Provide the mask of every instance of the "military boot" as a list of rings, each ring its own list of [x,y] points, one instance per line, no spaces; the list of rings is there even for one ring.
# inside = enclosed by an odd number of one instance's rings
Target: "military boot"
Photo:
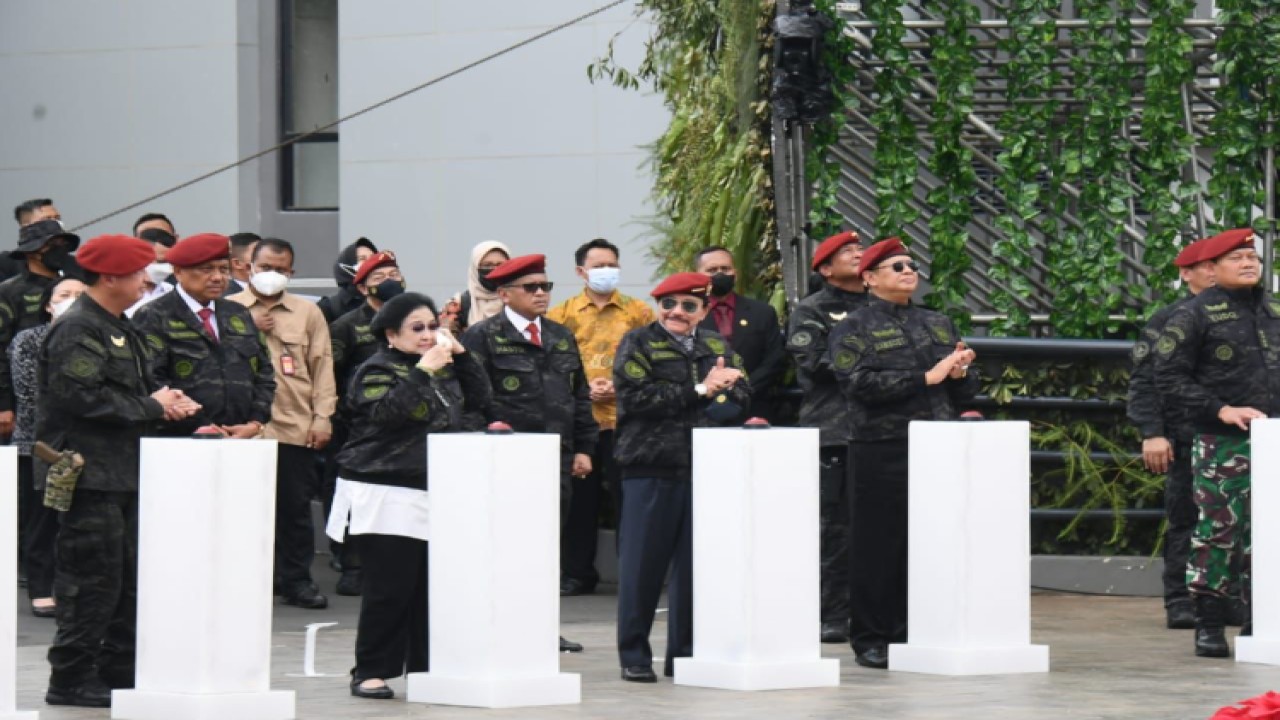
[[[1209,657],[1224,658],[1230,656],[1230,649],[1225,636],[1225,610],[1223,598],[1199,595],[1195,597],[1196,628],[1195,635],[1195,654],[1200,657]]]
[[[1192,601],[1188,598],[1171,601],[1166,607],[1166,628],[1171,629],[1192,629],[1196,627],[1195,620],[1195,613]]]

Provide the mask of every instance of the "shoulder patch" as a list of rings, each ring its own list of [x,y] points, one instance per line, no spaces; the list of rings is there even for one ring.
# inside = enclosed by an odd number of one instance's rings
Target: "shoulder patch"
[[[98,371],[100,364],[90,357],[84,354],[74,354],[67,362],[65,366],[66,372],[73,377],[84,379],[94,376]]]
[[[569,340],[567,338],[563,338],[554,344],[554,349],[558,351],[567,351],[570,346]]]
[[[422,420],[428,416],[430,409],[428,404],[425,401],[418,404],[411,413],[412,417],[417,420]]]
[[[840,370],[847,370],[853,367],[856,363],[858,358],[857,354],[850,350],[842,349],[835,354],[833,363],[836,368]]]
[[[363,388],[362,393],[363,397],[367,399],[377,399],[386,395],[389,391],[390,387],[386,385],[371,385]]]
[[[812,343],[813,339],[811,334],[807,331],[801,331],[794,334],[791,340],[791,344],[796,347],[807,347]]]
[[[153,334],[149,334],[145,336],[147,344],[156,351],[163,351],[165,348],[165,344],[163,340],[160,336]]]
[[[628,360],[624,365],[624,373],[629,377],[635,379],[640,379],[646,376],[646,370],[637,362],[633,360]]]
[[[233,331],[239,334],[247,334],[247,327],[242,317],[237,315],[231,317],[228,323]]]
[[[1141,360],[1149,355],[1150,351],[1150,345],[1146,340],[1135,342],[1132,355],[1135,360]]]
[[[1159,340],[1156,347],[1157,352],[1162,355],[1170,355],[1176,348],[1177,342],[1171,337],[1166,335]]]

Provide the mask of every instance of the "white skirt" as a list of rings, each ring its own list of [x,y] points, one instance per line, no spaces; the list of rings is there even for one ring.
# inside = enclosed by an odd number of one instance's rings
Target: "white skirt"
[[[342,542],[345,535],[376,534],[403,536],[429,541],[429,492],[409,488],[354,481],[338,478],[332,508],[326,527],[326,534],[335,541]]]

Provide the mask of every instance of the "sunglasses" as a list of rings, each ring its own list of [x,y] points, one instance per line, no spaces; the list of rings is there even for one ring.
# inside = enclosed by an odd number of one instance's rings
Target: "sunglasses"
[[[530,294],[534,294],[540,290],[547,293],[551,292],[554,286],[554,282],[547,281],[543,282],[534,282],[519,284],[515,284],[504,286],[509,288],[518,287]]]
[[[660,300],[658,305],[664,310],[671,311],[678,305],[686,314],[696,314],[701,308],[701,304],[695,301],[689,300],[678,301],[674,298],[667,297]]]
[[[889,265],[879,266],[890,268],[896,273],[903,273],[906,268],[908,268],[914,272],[919,272],[919,265],[913,261],[897,261]]]
[[[410,326],[410,330],[415,333],[421,333],[427,330],[435,331],[439,329],[440,325],[437,321],[433,321],[428,323],[420,322],[415,322]]]

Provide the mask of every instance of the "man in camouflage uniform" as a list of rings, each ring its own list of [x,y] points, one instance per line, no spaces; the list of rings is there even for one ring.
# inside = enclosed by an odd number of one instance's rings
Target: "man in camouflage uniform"
[[[811,267],[825,279],[821,289],[801,301],[792,313],[789,326],[787,348],[796,361],[798,381],[804,392],[799,419],[802,426],[820,428],[820,483],[821,641],[831,643],[847,642],[849,617],[847,567],[848,529],[847,455],[849,442],[847,409],[828,358],[828,337],[835,325],[866,304],[866,292],[857,270],[863,250],[856,232],[843,232],[826,239],[816,250]]]
[[[0,283],[0,436],[6,437],[13,434],[15,403],[8,349],[17,333],[43,323],[42,300],[44,293],[59,277],[60,272],[66,270],[73,276],[79,277],[79,269],[70,253],[76,250],[81,239],[77,236],[64,231],[60,220],[46,219],[21,227],[18,248],[9,254],[25,263],[25,267],[21,273]]]
[[[574,335],[567,327],[545,318],[553,285],[547,280],[544,255],[530,255],[510,259],[491,271],[487,279],[498,286],[498,294],[504,304],[503,312],[470,326],[460,340],[487,373],[494,393],[487,413],[489,421],[506,421],[516,432],[555,433],[561,437],[561,526],[567,518],[572,490],[571,477],[587,477],[593,470],[591,458],[597,444],[599,428],[592,414],[590,391]],[[560,638],[561,651],[580,652],[583,646]]]
[[[57,449],[79,452],[85,462],[68,511],[62,517],[56,547],[55,599],[58,629],[48,653],[52,671],[46,701],[50,704],[108,708],[112,689],[133,687],[135,654],[139,439],[163,420],[182,421],[200,409],[179,390],[153,387],[146,370],[147,346],[143,338],[122,315],[143,293],[144,269],[154,258],[154,250],[143,240],[116,235],[94,238],[80,251],[80,263],[87,272],[88,289],[50,330],[40,354],[37,437]]]
[[[202,411],[186,421],[166,425],[164,435],[189,436],[201,425],[216,425],[231,438],[256,438],[270,419],[275,386],[270,355],[248,310],[243,305],[222,299],[230,278],[230,239],[218,234],[202,234],[183,239],[168,251],[167,259],[174,267],[177,288],[139,309],[132,320],[146,339],[152,353],[150,367],[156,385],[177,388],[202,405]]]
[[[1192,531],[1198,514],[1192,497],[1191,448],[1193,432],[1189,418],[1176,402],[1165,402],[1155,385],[1153,349],[1172,313],[1213,284],[1214,262],[1199,258],[1205,241],[1198,241],[1185,247],[1174,261],[1190,294],[1155,312],[1134,344],[1127,410],[1128,418],[1141,432],[1144,463],[1149,471],[1165,475],[1165,508],[1166,524],[1163,580],[1167,627],[1171,629],[1192,629],[1195,622],[1194,610],[1186,584],[1186,570]]]
[[[337,455],[345,444],[350,430],[343,415],[348,385],[356,370],[385,344],[385,339],[379,339],[371,330],[373,318],[386,301],[404,292],[406,285],[394,252],[382,251],[369,256],[357,266],[351,282],[356,292],[364,297],[365,302],[332,322],[329,327],[336,385],[339,401],[333,420],[333,437],[325,453],[325,472],[321,492],[327,517],[331,509],[338,473]],[[358,538],[349,536],[341,543],[330,541],[332,557],[340,559],[341,576],[336,587],[338,595],[357,596],[361,593],[361,560],[357,549]]]
[[[829,335],[829,360],[848,405],[851,437],[850,458],[852,465],[849,560],[850,640],[860,666],[887,669],[889,644],[907,641],[907,523],[908,425],[913,420],[956,420],[962,404],[975,396],[979,384],[977,373],[968,370],[976,355],[962,343],[953,323],[941,314],[912,305],[911,298],[918,284],[918,269],[897,237],[868,247],[860,259],[859,273],[871,292],[867,304],[844,320]]]
[[[1173,312],[1156,345],[1156,383],[1162,395],[1189,415],[1195,432],[1192,450],[1193,494],[1199,513],[1193,534],[1187,574],[1188,589],[1195,604],[1196,624],[1195,653],[1205,657],[1227,657],[1231,653],[1224,632],[1228,588],[1232,578],[1231,558],[1238,551],[1243,553],[1239,573],[1241,592],[1247,608],[1251,595],[1249,579],[1251,542],[1249,504],[1251,482],[1249,424],[1256,418],[1280,416],[1280,300],[1270,297],[1259,284],[1262,266],[1254,246],[1254,232],[1248,228],[1224,232],[1208,240],[1199,257],[1214,262],[1216,284]]]

